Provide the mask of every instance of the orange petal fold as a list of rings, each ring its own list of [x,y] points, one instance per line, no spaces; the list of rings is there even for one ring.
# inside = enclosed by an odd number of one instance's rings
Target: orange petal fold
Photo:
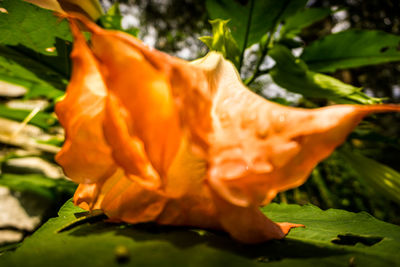
[[[65,99],[57,104],[56,111],[66,131],[66,141],[63,148],[56,158],[69,177],[80,184],[74,198],[76,204],[87,209],[101,208],[111,220],[133,223],[153,221],[160,224],[192,226],[224,230],[237,240],[247,243],[254,243],[283,238],[291,228],[303,225],[288,223],[276,223],[267,218],[259,209],[260,205],[268,204],[277,193],[300,185],[305,182],[313,168],[343,142],[364,116],[374,112],[400,111],[400,106],[382,105],[367,106],[339,105],[310,110],[283,106],[264,99],[246,88],[233,65],[216,52],[211,52],[203,58],[190,63],[167,55],[146,46],[137,39],[124,33],[104,30],[80,15],[68,15],[75,40],[73,55],[73,75]],[[76,25],[76,20],[81,21],[91,33],[91,46],[89,47]]]
[[[79,183],[93,183],[111,175],[115,171],[116,167],[111,156],[111,150],[105,141],[102,128],[104,117],[105,99],[107,94],[105,85],[102,77],[99,72],[97,61],[92,54],[83,36],[80,32],[75,22],[71,21],[71,29],[75,37],[74,48],[71,54],[73,65],[72,77],[63,100],[57,103],[55,111],[61,124],[64,128],[66,133],[66,139],[64,145],[61,150],[56,156],[56,160],[63,168],[67,176]]]

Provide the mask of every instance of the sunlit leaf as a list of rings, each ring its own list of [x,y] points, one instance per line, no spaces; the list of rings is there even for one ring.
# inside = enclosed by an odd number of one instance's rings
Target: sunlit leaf
[[[59,230],[89,213],[81,209],[73,206],[72,202],[68,201],[59,212],[59,217],[50,220],[13,252],[8,252],[0,257],[0,266],[111,266],[232,266],[352,266],[397,266],[400,262],[400,227],[380,221],[365,213],[354,213],[331,209],[325,212],[312,205],[303,206],[280,204],[272,204],[261,210],[275,221],[293,221],[304,224],[306,228],[293,229],[284,240],[272,241],[258,245],[246,246],[237,243],[222,233],[190,228],[165,227],[152,224],[126,225],[115,224],[99,221],[76,224],[59,233]]]
[[[361,92],[361,88],[358,88],[326,75],[308,70],[307,65],[300,59],[295,58],[289,49],[280,45],[275,45],[270,51],[269,55],[276,61],[276,64],[270,72],[270,74],[275,83],[288,90],[294,92],[299,93],[306,97],[317,98],[323,98],[332,100],[338,103],[353,103],[368,104],[379,103],[379,99],[370,97]]]
[[[213,36],[206,36],[198,38],[205,43],[208,47],[210,51],[217,51],[223,54],[224,58],[230,60],[238,69],[240,58],[240,51],[236,42],[233,38],[228,26],[229,20],[216,19],[209,22],[212,26],[212,30]]]
[[[55,48],[56,38],[71,41],[72,39],[69,29],[68,24],[55,16],[52,11],[43,9],[21,0],[4,0],[0,2],[0,7],[4,8],[7,12],[0,12],[0,44],[5,45],[23,45],[39,53],[47,55],[57,55],[57,49]]]
[[[338,69],[350,68],[396,61],[400,61],[400,36],[375,30],[351,30],[329,35],[314,42],[305,48],[301,57],[309,66],[313,71],[328,72],[332,72]]]
[[[342,150],[341,153],[354,170],[359,174],[361,179],[371,186],[371,188],[379,192],[385,196],[396,202],[400,204],[400,173],[391,168],[372,159],[368,158],[364,156],[359,153],[352,152],[347,150]]]

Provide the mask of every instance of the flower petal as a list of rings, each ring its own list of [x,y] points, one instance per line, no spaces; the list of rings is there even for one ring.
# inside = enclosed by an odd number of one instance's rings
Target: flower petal
[[[290,229],[301,225],[286,223],[274,223],[261,213],[259,206],[267,203],[279,192],[302,184],[307,178],[313,167],[343,142],[348,134],[364,116],[372,112],[389,111],[400,111],[400,107],[386,105],[368,106],[340,105],[311,110],[287,107],[270,102],[251,92],[243,85],[235,68],[219,54],[213,52],[191,64],[148,48],[135,38],[122,33],[103,30],[85,18],[73,14],[83,22],[92,35],[92,50],[89,50],[73,22],[72,26],[77,42],[75,49],[82,52],[82,61],[87,61],[88,67],[75,58],[74,73],[66,99],[59,106],[60,119],[67,132],[67,141],[60,156],[60,162],[75,181],[82,181],[89,184],[79,186],[75,196],[75,203],[86,208],[100,207],[112,220],[132,223],[154,221],[161,224],[186,225],[226,230],[233,238],[246,243],[256,243],[271,239],[284,237]],[[79,172],[83,167],[79,161],[75,173],[71,171],[75,158],[80,159],[79,148],[85,150],[85,154],[90,155],[94,151],[102,158],[98,162],[82,159],[89,168],[85,171]],[[100,147],[95,147],[93,140],[99,141]],[[92,173],[94,178],[86,178]]]
[[[168,199],[162,196],[153,190],[149,190],[142,186],[138,183],[126,177],[123,170],[119,169],[113,176],[106,180],[101,190],[99,198],[101,201],[101,208],[110,219],[116,221],[122,221],[130,223],[134,223],[154,221],[162,211]]]
[[[111,32],[102,30],[93,33],[92,38],[93,52],[102,64],[102,72],[110,92],[118,101],[121,109],[126,110],[126,119],[124,123],[126,124],[128,133],[131,138],[141,140],[151,163],[159,173],[164,173],[172,161],[179,147],[181,134],[181,128],[179,122],[179,117],[176,109],[174,103],[169,82],[165,75],[149,63],[143,55],[137,48],[126,42]],[[115,155],[119,151],[114,151]]]
[[[224,198],[233,204],[243,207],[257,206],[261,204],[267,204],[278,192],[299,186],[305,181],[316,164],[331,154],[336,147],[345,141],[346,137],[356,126],[363,117],[373,112],[400,111],[400,106],[380,105],[370,106],[340,105],[310,110],[283,106],[266,100],[247,89],[242,83],[238,73],[232,64],[217,53],[211,53],[207,56],[193,63],[198,67],[202,68],[209,73],[208,80],[214,83],[209,87],[215,88],[211,112],[213,131],[209,138],[208,159],[209,165],[208,178],[212,188]]]
[[[143,186],[156,188],[162,185],[166,187],[172,180],[167,178],[170,167],[184,142],[190,146],[189,150],[197,149],[197,153],[203,152],[211,125],[208,116],[211,103],[209,93],[208,84],[202,70],[193,67],[185,62],[149,48],[133,37],[119,32],[105,31],[89,21],[81,17],[79,18],[92,33],[93,52],[101,64],[101,70],[109,91],[104,124],[105,135],[113,151],[112,155],[117,164],[124,168],[129,177],[136,177]],[[181,175],[183,185],[185,176]]]
[[[64,128],[66,132],[66,138],[64,146],[56,156],[56,160],[63,168],[67,176],[79,183],[93,183],[111,175],[115,170],[115,165],[111,157],[111,151],[106,143],[103,135],[102,126],[104,116],[104,112],[106,89],[96,61],[87,45],[85,40],[74,22],[71,22],[71,28],[75,39],[73,52],[71,54],[73,62],[73,70],[71,80],[69,84],[65,98],[56,104],[55,110],[61,124]]]
[[[74,204],[82,208],[83,209],[89,210],[100,209],[101,205],[101,201],[99,201],[99,196],[101,188],[103,184],[102,182],[97,182],[99,183],[87,184],[80,184],[77,189],[75,193],[73,198]]]

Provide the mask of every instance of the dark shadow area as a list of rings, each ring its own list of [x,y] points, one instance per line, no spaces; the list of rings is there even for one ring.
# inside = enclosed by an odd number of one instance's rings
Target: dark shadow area
[[[59,233],[70,230],[80,225],[87,223],[93,223],[102,221],[108,218],[107,217],[101,210],[94,210],[91,212],[87,212],[89,211],[77,213],[74,214],[77,219],[69,224],[65,226],[57,231]]]
[[[56,46],[58,54],[53,56],[45,55],[36,52],[30,49],[20,45],[18,46],[0,46],[0,55],[5,55],[9,61],[12,61],[34,73],[39,78],[49,83],[54,87],[60,90],[64,90],[66,86],[66,80],[69,79],[70,73],[70,64],[69,55],[72,49],[72,45],[58,38],[56,40]]]
[[[332,240],[331,242],[338,245],[344,245],[353,246],[357,244],[358,243],[360,243],[367,246],[372,246],[378,243],[383,240],[383,237],[369,236],[363,236],[348,234],[344,235],[338,235],[337,238]]]
[[[161,241],[166,242],[180,249],[187,249],[195,246],[204,245],[222,251],[224,251],[250,259],[262,262],[278,261],[285,258],[319,258],[347,254],[347,252],[339,249],[334,249],[324,248],[304,242],[289,239],[277,240],[272,240],[261,244],[251,245],[242,244],[230,238],[226,233],[218,231],[201,230],[197,228],[185,227],[161,226],[154,223],[146,223],[134,225],[109,223],[105,222],[98,222],[94,223],[88,223],[76,228],[67,234],[77,236],[86,236],[109,233],[113,233],[116,236],[124,236],[130,238],[136,242]]]

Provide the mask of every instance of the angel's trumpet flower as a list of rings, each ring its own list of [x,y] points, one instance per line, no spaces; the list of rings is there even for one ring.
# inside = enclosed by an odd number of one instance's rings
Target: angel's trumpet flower
[[[79,19],[91,33],[91,46],[89,47],[76,24],[76,18],[69,18],[75,40],[72,58],[74,64],[72,76],[65,99],[57,104],[56,112],[66,131],[66,142],[56,158],[68,176],[80,184],[74,198],[76,204],[86,209],[102,209],[111,220],[133,223],[152,221],[162,224],[192,226],[224,230],[240,242],[253,243],[284,237],[295,224],[272,222],[260,212],[259,206],[268,204],[277,193],[303,184],[315,166],[341,144],[363,117],[372,112],[391,111],[400,111],[400,107],[387,105],[362,106],[352,105],[339,105],[310,110],[283,106],[266,100],[247,89],[242,83],[235,67],[218,53],[212,52],[203,58],[190,63],[149,48],[136,38],[120,32],[103,30],[83,17]]]

